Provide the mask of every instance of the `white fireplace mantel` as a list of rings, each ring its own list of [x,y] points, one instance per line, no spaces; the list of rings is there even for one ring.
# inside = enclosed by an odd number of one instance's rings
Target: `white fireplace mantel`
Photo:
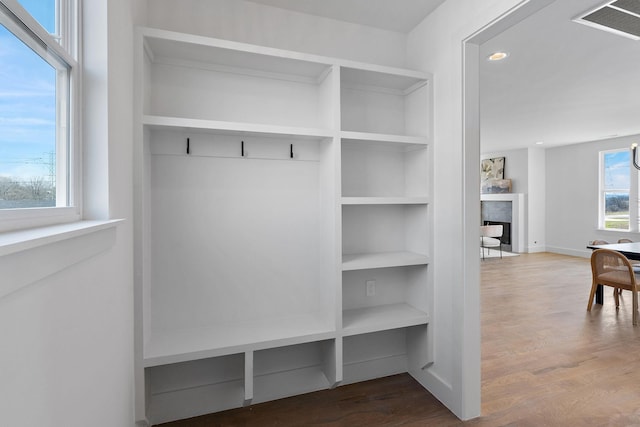
[[[521,253],[525,253],[525,228],[526,224],[525,219],[525,195],[522,193],[500,193],[496,194],[481,194],[481,201],[510,201],[512,208],[512,218],[511,229],[512,249],[514,252]]]

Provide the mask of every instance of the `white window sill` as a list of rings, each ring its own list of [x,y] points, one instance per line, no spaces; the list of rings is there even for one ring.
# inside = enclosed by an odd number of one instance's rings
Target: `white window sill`
[[[28,285],[106,250],[114,245],[116,234],[116,226],[124,220],[108,220],[106,221],[81,221],[51,226],[0,233],[0,269],[3,273],[0,283],[0,299]]]

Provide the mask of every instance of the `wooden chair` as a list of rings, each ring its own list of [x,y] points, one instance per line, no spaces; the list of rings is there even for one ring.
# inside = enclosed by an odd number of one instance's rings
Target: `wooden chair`
[[[491,248],[499,248],[500,252],[500,258],[502,258],[502,245],[501,238],[503,234],[503,225],[485,225],[480,227],[481,233],[481,237],[482,259],[486,258],[484,250],[486,247],[489,251]]]
[[[614,297],[617,310],[619,307],[619,297],[617,289],[622,289],[632,291],[632,312],[633,326],[637,325],[638,317],[638,302],[637,295],[639,287],[636,275],[630,262],[626,257],[619,252],[607,249],[595,249],[591,256],[592,280],[592,285],[588,302],[587,311],[591,310],[597,286],[600,285],[610,286],[614,288]]]
[[[630,239],[626,238],[622,238],[620,239],[619,239],[617,243],[632,243],[634,242]]]

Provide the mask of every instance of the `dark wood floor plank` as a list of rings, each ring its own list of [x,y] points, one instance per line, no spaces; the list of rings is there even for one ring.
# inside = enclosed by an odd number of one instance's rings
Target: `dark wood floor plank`
[[[640,327],[632,327],[630,293],[623,294],[620,309],[616,311],[611,292],[606,292],[603,306],[596,305],[590,313],[586,311],[591,279],[589,259],[544,253],[482,260],[481,312],[482,316],[482,416],[463,423],[406,374],[356,384],[166,424],[165,427],[258,426],[501,426],[640,426]]]

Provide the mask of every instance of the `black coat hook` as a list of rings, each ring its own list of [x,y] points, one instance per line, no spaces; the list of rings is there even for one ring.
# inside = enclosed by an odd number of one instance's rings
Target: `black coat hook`
[[[241,157],[244,157],[245,156],[244,147],[244,141],[241,141]]]
[[[293,159],[294,157],[293,144],[290,144],[290,158]]]
[[[190,138],[187,138],[186,145],[186,154],[190,154]]]

